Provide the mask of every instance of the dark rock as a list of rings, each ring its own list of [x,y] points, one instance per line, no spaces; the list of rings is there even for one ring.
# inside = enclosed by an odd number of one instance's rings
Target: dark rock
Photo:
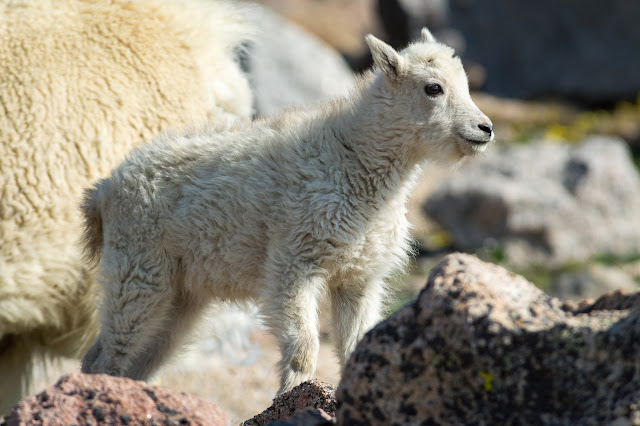
[[[378,0],[377,5],[378,13],[389,43],[399,50],[420,36],[422,28],[426,26],[440,41],[451,46],[460,54],[464,51],[464,41],[459,38],[457,31],[448,26],[449,0]],[[449,37],[455,33],[456,37]]]
[[[13,407],[6,421],[8,426],[27,425],[67,425],[76,424],[85,425],[108,424],[154,424],[177,425],[181,424],[200,425],[228,425],[229,421],[225,414],[215,405],[188,394],[156,386],[150,386],[143,382],[100,374],[96,375],[74,374],[62,378],[52,387],[34,396],[27,397]]]
[[[278,114],[285,108],[295,106],[309,107],[337,96],[346,95],[354,83],[354,75],[340,54],[320,39],[268,9],[260,8],[260,36],[256,43],[250,46],[246,61],[250,83],[253,89],[256,113],[261,116],[270,116]]]
[[[330,418],[335,415],[336,404],[335,395],[335,387],[315,379],[303,383],[289,391],[278,396],[273,400],[273,404],[263,412],[244,422],[242,426],[261,426],[274,422],[281,421],[285,424],[306,425],[323,423],[304,423],[304,421],[312,422],[318,420],[315,415],[325,416],[321,413],[327,414]],[[300,412],[310,409],[321,410],[323,412],[316,412],[313,416],[309,417],[309,413],[299,416],[293,423],[291,418]]]
[[[344,425],[408,424],[598,425],[603,424],[640,424],[640,416],[640,303],[640,295],[619,293],[604,296],[597,301],[563,304],[559,300],[548,296],[524,279],[496,265],[485,263],[470,255],[455,254],[446,257],[432,272],[426,286],[415,303],[404,308],[369,332],[359,344],[346,365],[336,396],[338,401],[337,422]]]
[[[526,0],[515,2],[508,0],[450,0],[449,24],[462,33],[466,43],[466,58],[483,65],[487,72],[484,90],[497,95],[517,98],[566,97],[592,104],[603,104],[625,99],[634,99],[640,91],[640,56],[637,51],[640,44],[640,2],[620,0],[605,3],[595,0],[566,0],[559,2],[552,0]]]

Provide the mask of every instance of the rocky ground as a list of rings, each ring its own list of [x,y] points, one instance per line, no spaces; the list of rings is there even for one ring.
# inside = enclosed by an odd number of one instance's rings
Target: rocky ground
[[[218,350],[208,351],[202,349],[202,344],[196,345],[178,357],[169,365],[163,368],[150,383],[190,394],[216,404],[235,424],[253,417],[270,406],[278,388],[278,377],[275,367],[279,354],[275,340],[260,328],[256,328],[247,337],[247,341],[232,349],[236,355],[222,353]],[[80,372],[79,362],[68,360],[49,365],[46,369],[40,366],[33,388],[36,393],[55,383],[61,375]],[[337,386],[339,379],[337,360],[327,339],[322,339],[316,377],[324,382]]]
[[[484,262],[472,255],[457,253],[445,257],[432,271],[426,284],[415,301],[405,306],[367,333],[350,358],[337,388],[318,380],[307,382],[280,396],[242,422],[246,425],[321,425],[450,424],[560,425],[640,425],[640,370],[637,361],[640,351],[640,293],[612,292],[599,298],[565,303],[548,295],[522,277],[494,264]],[[169,386],[153,386],[127,379],[100,375],[73,374],[62,378],[53,386],[36,395],[26,398],[14,407],[7,420],[8,425],[45,424],[207,424],[216,425],[237,424],[238,420],[219,406]],[[237,379],[227,391],[247,395]]]

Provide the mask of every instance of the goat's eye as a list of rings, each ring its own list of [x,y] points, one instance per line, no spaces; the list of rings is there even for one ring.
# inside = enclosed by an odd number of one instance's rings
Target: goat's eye
[[[444,92],[443,91],[441,85],[437,84],[427,84],[424,89],[426,94],[430,96],[435,96],[440,94]]]

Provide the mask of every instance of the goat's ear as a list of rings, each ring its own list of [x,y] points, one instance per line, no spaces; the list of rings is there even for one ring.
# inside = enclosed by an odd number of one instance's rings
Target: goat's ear
[[[421,37],[423,42],[427,42],[429,43],[434,42],[437,40],[435,38],[429,30],[425,27],[423,27],[421,31]]]
[[[397,78],[401,73],[403,66],[403,58],[389,45],[370,34],[365,37],[365,39],[371,51],[374,62],[387,78],[393,79]]]

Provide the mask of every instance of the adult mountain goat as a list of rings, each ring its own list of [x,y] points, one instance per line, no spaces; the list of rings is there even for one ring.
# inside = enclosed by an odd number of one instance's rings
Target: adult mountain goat
[[[276,118],[233,128],[210,127],[195,129],[183,134],[164,134],[131,154],[128,159],[87,193],[82,207],[86,222],[85,239],[89,256],[100,260],[100,273],[105,294],[100,335],[83,360],[82,371],[145,379],[155,370],[186,333],[210,300],[257,300],[267,326],[277,339],[282,353],[280,393],[313,376],[319,345],[317,325],[318,297],[325,291],[330,295],[335,343],[342,366],[362,335],[379,320],[386,278],[406,261],[409,243],[405,203],[424,161],[451,163],[483,151],[493,138],[491,121],[472,103],[463,66],[450,47],[439,44],[425,28],[422,38],[399,53],[371,35],[366,38],[378,70],[365,75],[351,95],[312,112],[289,111]]]
[[[132,148],[169,126],[182,126],[188,122],[236,118],[249,119],[252,112],[252,98],[247,79],[235,61],[235,51],[252,32],[252,12],[232,3],[218,0],[0,0],[0,416],[24,394],[34,355],[77,357],[84,355],[98,334],[95,276],[84,263],[78,245],[83,227],[78,208],[83,189],[99,178],[107,176]]]

